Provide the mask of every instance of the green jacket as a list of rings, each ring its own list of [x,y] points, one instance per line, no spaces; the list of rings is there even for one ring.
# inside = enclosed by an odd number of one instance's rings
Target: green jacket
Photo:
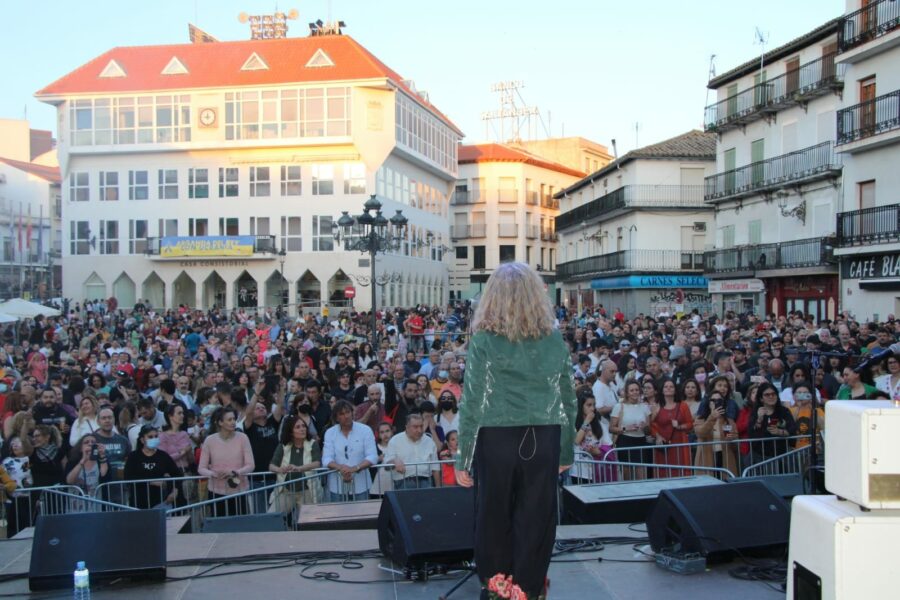
[[[472,466],[478,431],[481,426],[561,425],[561,445],[560,466],[571,465],[574,459],[574,425],[577,406],[573,383],[571,358],[560,333],[556,331],[542,338],[513,343],[504,337],[481,331],[472,337],[468,346],[465,375],[459,409],[459,449],[456,459],[456,469],[467,470]]]

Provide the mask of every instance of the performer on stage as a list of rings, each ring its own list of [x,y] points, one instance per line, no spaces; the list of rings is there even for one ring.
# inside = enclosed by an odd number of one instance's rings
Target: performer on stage
[[[498,267],[488,280],[473,319],[473,336],[469,344],[462,396],[459,408],[459,450],[456,462],[456,475],[459,485],[475,487],[475,562],[485,598],[487,580],[499,573],[512,576],[515,583],[532,598],[544,596],[546,575],[555,538],[557,515],[557,476],[573,463],[576,403],[568,350],[559,331],[554,329],[554,315],[541,277],[525,263],[505,263]]]

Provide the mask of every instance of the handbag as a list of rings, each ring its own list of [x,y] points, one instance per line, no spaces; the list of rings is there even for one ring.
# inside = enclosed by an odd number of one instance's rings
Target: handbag
[[[316,504],[322,502],[324,495],[324,489],[322,485],[322,478],[318,476],[307,479],[305,487],[302,493],[302,502],[305,504]],[[308,464],[312,463],[312,452],[313,442],[307,441],[304,446],[303,464]]]

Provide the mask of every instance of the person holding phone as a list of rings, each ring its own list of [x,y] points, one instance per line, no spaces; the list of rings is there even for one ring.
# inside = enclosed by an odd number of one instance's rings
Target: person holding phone
[[[100,484],[110,480],[110,471],[104,445],[98,443],[96,436],[91,433],[82,436],[80,440],[74,445],[67,464],[65,480],[67,484],[80,488],[86,495],[91,496]]]
[[[758,405],[750,421],[751,455],[753,463],[780,455],[788,451],[790,446],[787,438],[796,434],[796,423],[792,414],[779,400],[779,394],[776,387],[769,383],[762,383],[757,389]]]

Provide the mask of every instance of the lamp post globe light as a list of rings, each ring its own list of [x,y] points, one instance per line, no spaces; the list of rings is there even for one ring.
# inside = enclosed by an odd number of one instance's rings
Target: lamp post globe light
[[[375,259],[377,254],[399,250],[408,221],[399,208],[389,220],[382,213],[382,204],[373,193],[363,206],[363,212],[355,217],[349,215],[349,211],[343,211],[334,228],[334,238],[338,243],[342,243],[345,249],[369,255],[370,267],[370,274],[368,278],[357,277],[361,285],[371,285],[371,305],[370,309],[371,341],[373,348],[377,348],[377,296],[376,284],[381,284],[375,273]]]

